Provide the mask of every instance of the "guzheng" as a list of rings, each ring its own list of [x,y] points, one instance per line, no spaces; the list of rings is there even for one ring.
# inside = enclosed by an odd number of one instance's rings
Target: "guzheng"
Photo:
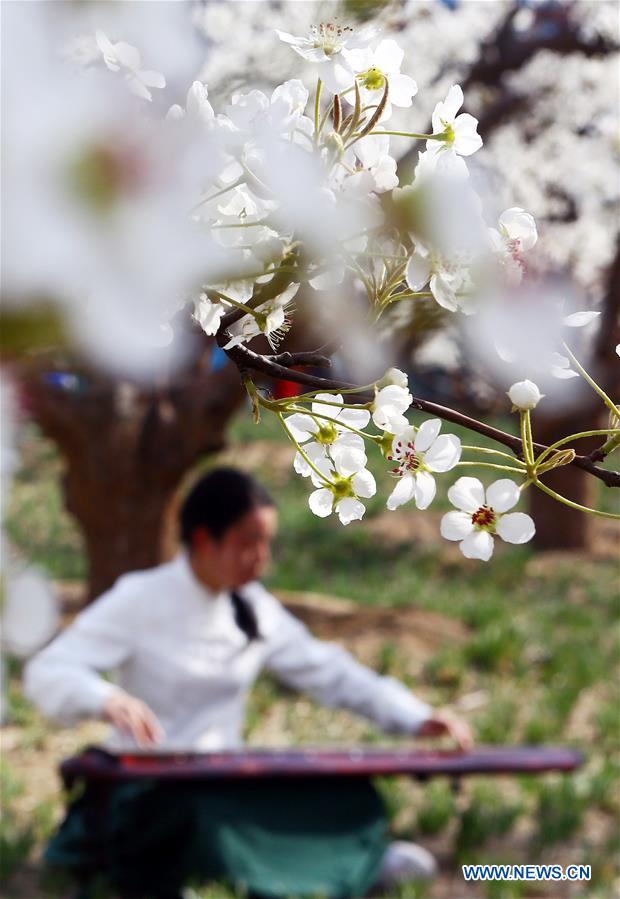
[[[572,771],[581,765],[584,759],[579,751],[568,747],[530,746],[506,747],[479,746],[470,751],[360,748],[341,749],[323,748],[301,748],[277,750],[259,749],[204,753],[157,753],[137,751],[115,755],[97,747],[89,747],[81,754],[62,762],[61,773],[67,787],[78,778],[103,781],[124,781],[152,777],[160,779],[231,779],[329,776],[340,777],[369,777],[381,775],[406,775],[421,779],[437,776],[459,777],[477,774],[533,774],[554,771]]]

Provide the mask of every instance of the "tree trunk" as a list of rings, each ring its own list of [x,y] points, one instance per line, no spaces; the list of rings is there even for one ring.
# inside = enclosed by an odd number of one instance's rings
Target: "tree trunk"
[[[66,505],[81,527],[85,541],[89,571],[88,594],[89,601],[111,586],[122,573],[157,565],[171,557],[176,548],[176,524],[177,492],[184,476],[203,457],[224,447],[226,428],[245,395],[236,368],[230,364],[216,372],[208,371],[209,351],[194,366],[165,385],[149,388],[82,370],[78,379],[72,371],[69,383],[79,382],[79,387],[66,388],[66,373],[41,362],[22,366],[21,380],[36,420],[46,435],[56,442],[67,464],[64,485]]]
[[[530,505],[530,511],[536,523],[535,547],[539,550],[575,549],[587,550],[590,545],[592,526],[592,516],[564,505],[531,486],[528,490]],[[601,427],[596,411],[590,406],[586,412],[572,410],[569,416],[547,418],[537,413],[534,419],[535,441],[550,444],[571,433]],[[592,507],[595,503],[594,497],[595,481],[588,473],[573,466],[564,466],[542,476],[541,480],[554,491],[579,504]],[[586,454],[599,446],[602,440],[595,438],[591,440],[580,440],[577,445],[578,452]]]

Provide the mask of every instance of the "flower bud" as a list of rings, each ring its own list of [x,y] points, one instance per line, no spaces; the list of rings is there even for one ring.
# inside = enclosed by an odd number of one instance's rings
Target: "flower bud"
[[[513,411],[527,411],[535,408],[544,395],[540,391],[537,385],[533,382],[529,380],[523,380],[512,385],[507,394],[513,405]]]
[[[382,378],[376,382],[376,388],[379,390],[386,386],[395,385],[402,388],[408,388],[408,376],[403,372],[396,368],[393,367],[388,369]]]

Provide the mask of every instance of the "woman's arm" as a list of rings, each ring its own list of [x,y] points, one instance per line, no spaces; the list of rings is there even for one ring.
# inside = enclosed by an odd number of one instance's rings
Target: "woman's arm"
[[[154,726],[150,720],[156,718],[147,706],[101,676],[100,672],[114,670],[129,658],[133,648],[133,637],[139,624],[136,606],[139,601],[133,579],[130,575],[119,580],[117,584],[76,617],[73,623],[27,664],[24,673],[24,693],[45,715],[61,724],[68,725],[86,717],[97,717],[109,720],[122,730],[134,734],[142,743],[148,739]]]
[[[303,625],[278,604],[277,616],[271,610],[266,666],[278,679],[298,690],[306,692],[325,705],[345,708],[371,719],[387,732],[410,734],[418,733],[425,722],[433,718],[433,708],[417,697],[397,679],[380,675],[359,663],[340,646],[316,639]]]

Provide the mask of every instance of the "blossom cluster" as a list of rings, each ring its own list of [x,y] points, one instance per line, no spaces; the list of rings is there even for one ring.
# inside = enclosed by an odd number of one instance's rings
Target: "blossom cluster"
[[[460,459],[463,449],[456,435],[442,433],[438,417],[414,427],[408,415],[414,404],[406,375],[395,368],[371,383],[372,401],[347,403],[344,392],[319,391],[283,402],[264,397],[248,375],[246,379],[255,404],[275,411],[296,448],[295,471],[311,482],[310,509],[321,518],[335,513],[344,525],[361,518],[377,487],[368,465],[367,446],[380,450],[396,482],[386,505],[392,511],[412,500],[421,511],[433,502],[439,477],[461,465],[485,464],[521,475],[524,487],[537,479],[529,414],[544,397],[548,377],[563,381],[585,375],[564,341],[565,330],[589,325],[599,313],[566,309],[562,303],[531,304],[536,289],[530,261],[539,238],[532,214],[516,204],[490,217],[469,162],[484,144],[459,84],[452,84],[434,108],[428,133],[391,129],[392,116],[407,116],[419,91],[400,45],[371,26],[356,28],[334,21],[322,22],[300,37],[278,29],[277,39],[314,75],[312,92],[301,78],[288,79],[271,91],[235,91],[227,102],[213,104],[207,83],[194,79],[180,102],[169,104],[167,73],[158,71],[152,45],[137,47],[122,34],[122,10],[106,24],[80,20],[87,32],[54,25],[38,4],[13,14],[17,51],[10,57],[10,79],[22,92],[20,101],[8,105],[7,210],[11,234],[5,283],[9,301],[18,306],[44,296],[54,299],[78,341],[109,366],[150,372],[184,354],[170,322],[189,304],[194,322],[246,373],[265,342],[275,355],[302,305],[307,318],[344,346],[357,340],[374,347],[378,321],[397,303],[476,321],[474,338],[511,373],[509,400],[520,416],[524,453],[510,465]],[[443,516],[441,534],[459,542],[465,556],[489,559],[495,536],[519,544],[532,538],[535,525],[525,513],[508,513],[519,499],[520,487],[503,477],[484,492],[479,480],[462,476],[447,492],[458,511]],[[394,147],[403,138],[422,146],[411,176],[402,182]],[[23,120],[22,107],[36,103],[41,115]],[[543,458],[546,469],[565,462],[554,454]],[[525,307],[536,308],[536,328],[528,322]]]

